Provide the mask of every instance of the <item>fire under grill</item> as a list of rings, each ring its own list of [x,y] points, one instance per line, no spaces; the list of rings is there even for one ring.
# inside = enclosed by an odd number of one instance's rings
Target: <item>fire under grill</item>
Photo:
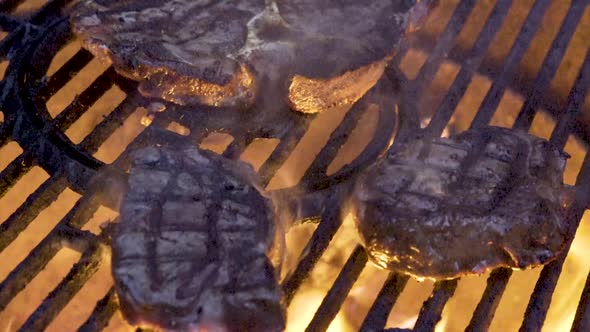
[[[441,0],[426,22],[426,27],[405,39],[383,78],[343,116],[299,177],[291,180],[296,186],[277,189],[291,204],[291,212],[300,222],[317,225],[282,285],[288,304],[298,295],[341,227],[339,194],[346,181],[375,161],[381,153],[409,132],[423,130],[424,135],[437,136],[491,124],[511,126],[546,135],[551,141],[564,149],[574,139],[582,149],[579,169],[572,172],[575,197],[566,217],[574,235],[590,202],[590,158],[585,152],[590,136],[590,1]],[[80,48],[53,70],[55,56],[74,39],[62,10],[69,5],[69,0],[41,1],[1,0],[0,28],[5,32],[0,48],[6,74],[0,84],[0,167],[0,202],[11,194],[33,169],[41,168],[48,176],[0,221],[0,254],[7,250],[34,226],[37,219],[68,189],[79,196],[74,205],[66,208],[48,233],[0,280],[0,327],[11,331],[10,316],[2,315],[20,293],[26,291],[64,247],[79,253],[74,264],[51,288],[37,290],[47,295],[16,328],[22,331],[45,330],[109,259],[105,253],[108,237],[87,228],[96,212],[104,207],[117,211],[116,179],[123,179],[130,163],[129,152],[155,143],[163,144],[180,138],[172,129],[194,144],[203,144],[213,133],[232,138],[221,151],[225,157],[238,159],[253,145],[264,140],[276,142],[257,167],[266,185],[271,184],[322,115],[315,117],[285,112],[268,127],[263,119],[225,110],[190,109],[166,104],[166,111],[145,114],[152,105],[137,92],[136,84],[116,74],[112,67],[101,72],[70,102],[55,113],[48,106],[54,96],[71,87],[67,84],[88,67],[96,65],[91,54]],[[364,250],[358,244],[344,261],[307,326],[308,331],[326,331],[338,315],[359,278],[369,264]],[[568,252],[542,268],[531,293],[523,316],[515,317],[523,331],[540,331],[546,320]],[[380,288],[357,325],[364,331],[403,330],[409,326],[388,326],[389,315],[412,279],[406,276],[390,272],[383,284],[371,283],[372,288]],[[489,329],[512,276],[519,273],[506,268],[492,271],[477,302],[469,310],[466,329],[474,332]],[[460,279],[436,282],[412,323],[414,331],[433,331],[443,318],[443,311],[456,293]],[[62,330],[94,331],[113,328],[110,323],[118,310],[113,288],[100,295],[98,303],[84,301],[88,312],[77,326],[62,326]],[[84,136],[74,140],[68,133],[116,86],[125,96]],[[371,137],[356,155],[334,172],[330,167],[355,131],[371,114],[376,120]],[[570,301],[578,303],[571,331],[590,331],[590,275],[580,296],[578,291]],[[111,139],[131,120],[140,128],[113,158],[100,158],[104,144],[121,145]],[[541,118],[552,125],[543,131],[535,132],[535,122]],[[16,144],[22,149],[14,157],[5,151]],[[447,82],[442,89],[433,87],[439,81]],[[34,8],[23,14],[22,9],[29,5]],[[145,128],[137,123],[143,114]]]

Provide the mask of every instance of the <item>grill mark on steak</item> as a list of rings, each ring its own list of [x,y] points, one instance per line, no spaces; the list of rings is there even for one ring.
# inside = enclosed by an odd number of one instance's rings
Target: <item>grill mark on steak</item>
[[[195,261],[191,267],[186,278],[186,282],[177,290],[176,297],[179,299],[184,299],[189,297],[193,297],[190,307],[194,307],[201,295],[205,287],[210,284],[215,276],[218,272],[220,267],[219,260],[220,247],[218,241],[218,237],[217,220],[220,209],[220,205],[219,203],[222,198],[219,192],[213,192],[209,198],[212,203],[207,210],[206,214],[207,228],[207,232],[208,236],[206,246],[207,247],[204,261],[206,268],[213,265],[213,268],[208,271],[204,279],[204,281],[194,287],[190,287],[191,280],[190,275],[197,273],[201,264],[203,263]]]
[[[372,166],[358,179],[351,200],[351,208],[364,245],[370,257],[378,266],[423,278],[444,279],[454,278],[463,274],[478,274],[499,266],[525,268],[549,262],[564,248],[567,238],[564,201],[567,191],[562,179],[566,156],[548,142],[524,132],[494,127],[473,129],[452,138],[416,138],[393,146],[387,156]]]
[[[491,195],[491,199],[489,205],[488,212],[492,212],[508,195],[512,189],[512,188],[523,185],[522,181],[524,181],[520,175],[522,169],[526,167],[527,162],[527,158],[530,154],[530,149],[526,142],[518,140],[517,142],[516,159],[512,161],[509,167],[509,170],[506,177],[498,183]]]
[[[191,146],[176,148],[148,148],[135,152],[128,182],[128,189],[121,207],[121,218],[113,233],[113,248],[112,263],[115,286],[124,316],[133,324],[144,323],[156,328],[179,330],[198,328],[201,322],[215,322],[232,331],[281,331],[284,327],[285,314],[276,272],[270,262],[273,239],[282,235],[276,233],[274,208],[268,197],[259,191],[259,179],[251,168],[242,162],[228,160],[211,152],[199,150]]]
[[[478,161],[480,157],[481,151],[486,151],[486,147],[487,147],[492,138],[490,135],[477,135],[474,140],[473,147],[467,151],[467,154],[460,164],[460,168],[457,170],[457,174],[468,174],[469,169]]]

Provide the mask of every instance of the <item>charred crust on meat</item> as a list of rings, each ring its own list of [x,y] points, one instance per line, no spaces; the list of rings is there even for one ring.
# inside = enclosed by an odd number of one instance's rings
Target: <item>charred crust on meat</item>
[[[294,110],[305,113],[317,113],[336,104],[354,103],[376,82],[405,32],[414,20],[416,8],[425,8],[431,0],[392,1],[388,0],[358,1],[272,0],[241,0],[201,1],[173,0],[162,1],[148,0],[109,1],[83,0],[75,7],[71,19],[73,30],[83,41],[86,48],[96,56],[111,62],[119,74],[139,82],[139,90],[143,95],[160,98],[181,105],[204,104],[211,106],[248,109],[255,105],[259,94],[285,93],[287,89],[273,89],[275,85],[281,86],[296,85],[289,92],[298,91],[297,83],[302,81],[325,80],[317,84],[330,85],[332,90],[346,89],[342,83],[361,84],[358,94],[347,92],[336,101],[327,101],[327,105],[297,107],[299,99],[308,100],[310,92],[288,96]],[[380,70],[364,68],[380,63]],[[338,80],[342,76],[351,72],[357,73]],[[327,94],[323,94],[312,99],[320,99]]]
[[[132,323],[167,329],[187,329],[204,321],[219,323],[232,331],[251,325],[251,330],[283,331],[285,320],[284,306],[276,272],[268,257],[277,236],[275,210],[270,198],[261,190],[259,179],[251,167],[244,163],[226,159],[211,152],[184,147],[148,147],[135,152],[118,223],[113,235],[112,248],[112,263],[115,286],[124,316]],[[267,315],[270,309],[275,316]]]
[[[547,263],[560,254],[568,239],[568,229],[565,219],[565,200],[567,191],[562,179],[566,156],[549,142],[520,131],[494,127],[472,129],[452,138],[417,138],[396,144],[383,159],[368,169],[357,181],[350,205],[363,242],[372,260],[380,267],[398,271],[423,278],[447,279],[466,274],[478,274],[499,266],[520,269]]]

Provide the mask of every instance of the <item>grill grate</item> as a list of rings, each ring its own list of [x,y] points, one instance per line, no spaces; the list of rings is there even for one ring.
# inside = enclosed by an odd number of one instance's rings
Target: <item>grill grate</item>
[[[246,122],[230,112],[189,112],[185,109],[169,105],[166,112],[156,114],[152,124],[139,134],[103,174],[95,174],[104,164],[92,156],[138,107],[148,107],[149,102],[136,93],[136,84],[123,78],[110,68],[96,78],[89,87],[52,120],[44,104],[94,59],[90,53],[82,48],[48,79],[45,74],[54,55],[73,38],[61,11],[70,1],[63,0],[50,1],[28,18],[18,18],[9,14],[24,0],[10,0],[0,2],[0,27],[9,33],[0,43],[0,56],[11,60],[6,77],[0,83],[0,101],[5,120],[0,123],[0,149],[15,139],[25,151],[0,172],[0,199],[33,167],[40,166],[51,175],[0,227],[0,252],[7,248],[32,221],[68,187],[81,194],[81,198],[58,224],[0,284],[0,312],[39,274],[62,247],[67,246],[83,254],[68,274],[24,323],[20,331],[44,330],[98,269],[103,260],[101,244],[108,239],[81,229],[102,204],[116,209],[118,199],[108,184],[108,178],[124,178],[131,150],[178,137],[160,130],[175,121],[190,129],[187,139],[198,145],[211,131],[227,132],[235,138],[223,154],[236,159],[257,138],[278,138],[280,142],[260,168],[264,183],[268,184],[307,131],[313,118],[292,115],[280,120],[280,129],[255,126],[261,119],[255,118]],[[535,0],[505,59],[498,61],[489,57],[488,52],[514,3],[510,0],[497,0],[472,47],[465,50],[455,43],[479,3],[474,0],[464,0],[458,2],[443,32],[436,38],[425,32],[415,33],[403,42],[387,73],[374,89],[350,110],[306,171],[297,188],[281,192],[287,197],[301,191],[311,193],[303,199],[305,210],[301,218],[320,221],[294,271],[282,284],[288,304],[310,274],[341,225],[340,206],[343,182],[374,161],[384,150],[397,129],[399,139],[420,125],[414,104],[434,78],[444,61],[450,60],[462,65],[424,130],[425,135],[440,136],[448,124],[476,74],[488,75],[492,83],[471,124],[473,128],[488,125],[498,108],[505,91],[512,90],[526,97],[513,126],[530,130],[537,109],[546,109],[558,121],[549,140],[563,148],[571,134],[590,143],[590,126],[585,118],[590,111],[585,103],[590,85],[590,50],[586,55],[569,95],[565,98],[552,91],[551,84],[590,2],[586,0],[572,0],[562,24],[545,57],[536,78],[520,71],[520,65],[553,2],[546,0]],[[307,328],[308,331],[323,331],[328,328],[367,263],[367,255],[357,246],[349,257]],[[521,326],[522,331],[541,331],[566,257],[565,253],[556,260],[544,267],[533,292]],[[380,103],[379,123],[374,138],[355,160],[334,174],[328,176],[327,169],[368,108],[369,103]],[[489,276],[486,288],[467,327],[470,332],[488,329],[512,274],[512,269],[497,269]],[[125,99],[78,144],[73,144],[63,133],[82,116],[114,85],[126,93]],[[361,331],[384,330],[390,312],[410,278],[391,272],[361,325]],[[423,304],[413,331],[432,331],[440,320],[444,307],[457,289],[458,280],[436,282],[431,297]],[[579,222],[590,203],[590,157],[587,153],[575,185],[575,198],[567,216],[572,239]],[[103,330],[117,310],[115,295],[112,288],[96,305],[80,331]],[[398,69],[410,49],[420,49],[429,55],[414,80],[405,78]],[[590,274],[574,320],[573,331],[590,331]],[[391,100],[378,100],[380,93],[397,89],[403,90],[399,105],[399,122]],[[234,123],[246,124],[246,128],[233,126]]]

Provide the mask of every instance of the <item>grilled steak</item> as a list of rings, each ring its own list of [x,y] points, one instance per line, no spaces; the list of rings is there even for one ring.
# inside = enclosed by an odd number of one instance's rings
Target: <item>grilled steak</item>
[[[567,236],[567,227],[564,219],[566,191],[562,179],[566,157],[548,142],[523,132],[500,128],[472,129],[452,138],[416,139],[398,145],[389,152],[386,157],[370,168],[359,178],[352,196],[352,208],[362,240],[372,260],[380,267],[399,271],[419,277],[440,279],[453,278],[463,274],[478,274],[490,269],[502,266],[520,269],[546,263],[553,259],[564,246]]]
[[[264,0],[225,0],[219,1],[197,0],[130,0],[126,1],[106,0],[83,0],[76,6],[72,17],[73,29],[82,39],[86,48],[96,56],[109,60],[120,74],[140,82],[140,91],[147,96],[159,97],[180,104],[202,103],[221,106],[252,102],[254,87],[252,73],[233,58],[245,43],[247,32],[246,24],[254,15],[264,10]]]
[[[343,103],[353,103],[375,84],[384,71],[387,56],[391,55],[406,28],[419,17],[431,0],[318,1],[314,0],[171,0],[166,1],[144,0],[83,0],[76,6],[72,16],[73,31],[82,38],[86,48],[98,57],[108,59],[119,73],[140,82],[140,91],[147,96],[162,98],[181,105],[200,103],[217,106],[249,106],[255,101],[258,90],[263,94],[277,94],[288,99],[295,110],[312,113]]]
[[[114,230],[112,249],[112,268],[116,289],[124,316],[132,323],[176,331],[184,331],[199,327],[220,328],[224,331],[283,331],[285,322],[285,313],[276,273],[268,256],[277,237],[275,215],[271,201],[259,192],[256,173],[246,164],[225,159],[208,151],[200,151],[193,147],[183,148],[147,148],[136,152],[128,183],[128,189],[121,207],[121,220]]]

